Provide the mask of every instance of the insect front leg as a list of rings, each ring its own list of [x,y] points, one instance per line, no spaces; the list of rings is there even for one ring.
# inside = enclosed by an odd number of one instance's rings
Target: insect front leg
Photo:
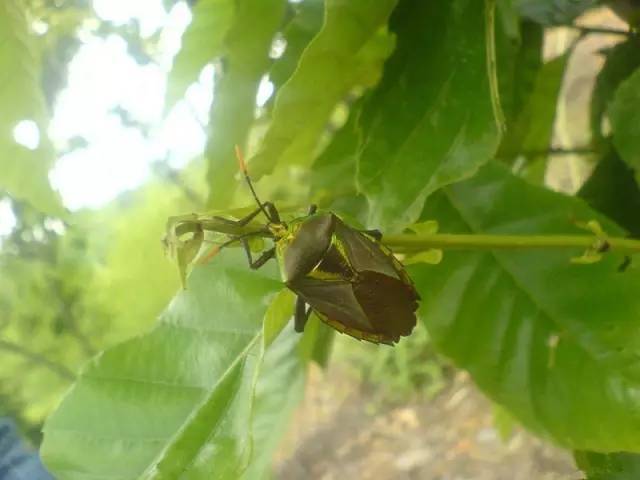
[[[263,204],[270,222],[278,224],[281,223],[281,220],[278,212],[275,206],[272,202],[266,202]]]
[[[213,217],[218,221],[239,227],[242,227],[246,225],[263,210],[259,207],[250,213],[246,216],[240,219],[236,220],[232,220],[227,218],[217,216]]]
[[[294,319],[294,328],[297,333],[302,333],[309,318],[311,311],[311,307],[306,307],[305,301],[299,296],[297,296],[296,301]]]
[[[243,247],[247,256],[248,262],[251,269],[258,269],[264,265],[268,261],[273,258],[274,258],[276,250],[275,247],[263,252],[255,261],[253,260],[248,240],[243,238],[242,243]]]

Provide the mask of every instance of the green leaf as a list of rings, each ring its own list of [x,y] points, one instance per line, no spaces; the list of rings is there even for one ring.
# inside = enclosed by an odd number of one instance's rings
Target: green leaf
[[[533,88],[524,106],[512,123],[511,128],[507,132],[499,149],[497,156],[501,158],[513,158],[521,154],[528,157],[546,157],[551,144],[558,97],[569,57],[571,52],[569,52],[546,63],[538,70]]]
[[[46,138],[47,114],[43,93],[40,86],[41,76],[40,65],[41,61],[35,36],[30,34],[22,3],[16,0],[7,0],[0,3],[0,103],[2,110],[0,120],[0,189],[5,189],[14,197],[28,202],[42,212],[61,217],[65,215],[59,197],[51,188],[48,181],[48,171],[54,158],[50,144]],[[13,131],[17,124],[24,120],[31,120],[37,124],[40,134],[40,144],[36,150],[30,150],[16,143],[13,137]]]
[[[156,181],[148,184],[138,190],[129,194],[127,203],[116,202],[98,211],[74,214],[73,223],[88,232],[88,254],[90,263],[99,262],[101,268],[92,267],[92,280],[81,287],[86,292],[88,306],[83,318],[87,332],[104,331],[104,336],[97,345],[102,348],[148,330],[180,286],[178,271],[174,263],[164,255],[160,240],[165,232],[167,217],[173,213],[183,211],[192,211],[198,207],[184,193],[178,185]],[[106,317],[107,325],[98,327],[93,316]]]
[[[221,208],[228,207],[237,182],[233,180],[238,168],[234,158],[234,149],[235,145],[244,146],[253,120],[256,107],[256,96],[259,84],[271,61],[269,54],[274,36],[282,21],[286,0],[239,0],[234,22],[226,37],[227,51],[224,74],[217,80],[210,117],[209,136],[206,152],[208,166],[207,175],[209,189],[208,208]]]
[[[609,109],[609,116],[611,123],[613,135],[613,143],[621,157],[628,165],[636,170],[636,175],[640,167],[640,67],[630,76],[619,85]]]
[[[347,123],[335,133],[329,144],[315,162],[311,174],[311,189],[313,197],[318,203],[323,204],[327,201],[333,201],[341,197],[351,197],[356,194],[356,159],[361,140],[361,134],[359,126],[359,122],[362,102],[360,101],[351,107]]]
[[[513,417],[504,407],[494,403],[493,405],[493,424],[499,434],[502,441],[506,443],[512,436],[517,425],[517,421]]]
[[[437,233],[439,228],[439,223],[435,220],[427,220],[422,222],[412,224],[407,227],[407,229],[415,233],[420,234],[428,235]]]
[[[546,25],[558,25],[569,24],[578,16],[588,9],[597,5],[600,0],[548,0],[544,1],[536,0],[515,0],[515,3],[519,10],[521,15],[533,21]]]
[[[293,310],[294,297],[292,292],[287,289],[282,289],[271,303],[266,313],[263,328],[263,342],[265,349],[271,344],[280,333],[285,326],[292,318],[294,309]]]
[[[601,142],[605,133],[602,129],[604,114],[620,83],[632,74],[634,70],[640,66],[640,41],[635,37],[630,37],[624,42],[616,45],[602,52],[605,56],[605,63],[597,76],[591,97],[590,110],[590,120],[592,136],[596,141]]]
[[[181,48],[174,60],[172,68],[169,74],[165,102],[165,109],[169,110],[181,99],[190,85],[197,80],[203,67],[225,53],[225,37],[234,20],[235,0],[198,0],[192,10],[193,19],[183,34]]]
[[[622,452],[606,454],[586,451],[580,451],[574,453],[577,465],[587,476],[585,480],[635,480],[640,477],[640,455]]]
[[[512,124],[524,107],[534,87],[537,74],[542,64],[543,27],[532,22],[524,21],[516,24],[516,34],[510,32],[511,27],[505,18],[507,14],[502,8],[497,11],[500,13],[498,25],[502,28],[496,28],[496,36],[497,70],[501,104],[504,111],[507,123],[507,135]]]
[[[261,358],[262,318],[272,295],[282,288],[273,268],[250,272],[240,251],[227,250],[207,266],[195,268],[188,281],[188,289],[178,293],[151,332],[108,350],[93,360],[84,370],[78,381],[46,424],[42,455],[50,470],[58,477],[67,479],[124,478],[237,478],[252,461],[251,421],[255,424],[253,397]]]
[[[640,331],[637,326],[637,313],[640,309],[640,272],[617,272],[622,256],[607,252],[599,263],[588,265],[570,264],[570,258],[582,254],[578,249],[538,251],[516,251],[498,250],[488,253],[447,251],[439,266],[411,266],[412,277],[422,297],[422,316],[436,344],[461,367],[468,370],[481,389],[531,429],[567,447],[603,451],[640,451],[640,362]],[[437,217],[442,231],[526,235],[581,234],[571,220],[597,220],[609,235],[625,235],[621,229],[586,206],[582,201],[527,184],[496,164],[489,164],[470,180],[447,187],[429,200],[424,216]]]
[[[633,175],[633,171],[621,160],[615,151],[611,150],[604,158],[600,160],[592,174],[577,194],[589,203],[591,207],[606,215],[622,226],[635,237],[640,237],[640,220],[638,216],[640,209],[640,189]]]
[[[477,3],[456,0],[449,2],[401,2],[390,20],[390,29],[397,34],[397,48],[386,64],[382,81],[366,100],[362,116],[364,147],[359,159],[358,181],[362,192],[367,196],[371,209],[369,224],[387,230],[395,230],[416,220],[428,195],[442,186],[471,175],[493,155],[500,137],[494,116],[489,77],[496,73],[487,69],[487,37],[492,38],[485,30],[485,17]]]
[[[204,239],[204,231],[200,231],[195,233],[193,238],[186,240],[183,245],[180,246],[177,251],[177,262],[182,286],[185,287],[186,285],[187,271],[200,250]]]
[[[337,331],[325,323],[316,318],[315,324],[312,324],[311,328],[313,333],[314,339],[310,352],[309,359],[314,362],[323,369],[327,368],[333,348],[336,332]]]
[[[407,256],[403,261],[403,265],[410,265],[418,263],[437,264],[441,262],[443,257],[443,252],[439,249],[429,249],[431,250],[426,250],[419,253]]]
[[[294,409],[302,399],[304,392],[304,385],[306,378],[304,364],[299,354],[300,336],[290,324],[275,340],[270,346],[265,355],[260,374],[255,390],[255,401],[252,422],[253,444],[253,458],[248,468],[240,478],[244,480],[250,480],[269,479],[273,457],[282,437],[288,428],[288,422]]]
[[[299,345],[299,352],[303,359],[310,361],[314,361],[323,368],[327,366],[333,343],[335,330],[320,320],[316,314],[311,314],[305,327],[303,337]]]
[[[315,158],[322,135],[336,106],[356,87],[372,87],[379,79],[383,63],[394,47],[394,39],[386,30],[387,20],[397,0],[381,0],[373,3],[365,0],[344,1],[340,0],[326,0],[324,26],[308,45],[300,57],[297,69],[277,94],[273,112],[273,119],[258,151],[251,161],[251,174],[257,178],[272,171],[278,165],[300,165],[309,166]]]
[[[317,34],[322,27],[324,15],[324,0],[306,0],[301,2],[292,4],[289,6],[293,11],[293,16],[286,26],[283,30],[283,39],[286,43],[286,48],[282,55],[274,63],[269,73],[269,79],[273,82],[275,91],[279,91],[280,87],[292,76],[298,65],[300,57],[308,44]]]

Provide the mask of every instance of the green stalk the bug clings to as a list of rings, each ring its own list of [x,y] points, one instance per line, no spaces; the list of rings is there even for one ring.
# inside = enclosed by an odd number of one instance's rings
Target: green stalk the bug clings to
[[[206,262],[227,246],[238,243],[244,248],[250,268],[257,269],[272,259],[277,259],[284,284],[297,296],[294,317],[295,331],[302,332],[311,312],[336,330],[361,340],[392,345],[411,333],[416,324],[416,313],[420,296],[401,262],[395,257],[390,248],[402,254],[405,264],[421,263],[438,264],[442,258],[442,251],[448,249],[481,250],[582,248],[585,254],[566,260],[575,263],[587,264],[596,262],[610,249],[630,254],[640,252],[640,241],[608,236],[595,220],[574,224],[592,233],[588,235],[507,235],[438,233],[436,220],[407,227],[413,233],[385,236],[383,245],[380,231],[354,229],[333,212],[320,212],[312,205],[307,215],[285,222],[273,203],[260,201],[247,172],[246,166],[238,149],[238,163],[258,207],[243,218],[235,220],[215,215],[185,215],[170,218],[165,243],[177,261],[183,282],[192,263]],[[200,255],[201,248],[206,242],[205,233],[217,235],[217,241],[207,254]],[[255,220],[261,215],[267,219],[263,225]],[[270,241],[273,245],[265,250],[263,240]]]

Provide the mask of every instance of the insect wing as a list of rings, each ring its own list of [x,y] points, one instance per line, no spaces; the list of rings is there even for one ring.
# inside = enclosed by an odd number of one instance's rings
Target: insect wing
[[[413,289],[401,280],[375,271],[360,272],[357,282],[353,283],[353,291],[356,298],[376,332],[380,332],[386,337],[397,341],[400,336],[408,336],[416,325],[415,312],[418,308],[417,297]]]
[[[376,272],[367,271],[362,274],[355,283],[342,280],[331,281],[307,277],[288,283],[289,288],[303,298],[319,316],[325,322],[339,331],[354,337],[376,343],[386,343],[391,344],[398,341],[401,336],[409,335],[416,323],[415,312],[417,303],[412,291],[401,280]]]
[[[360,232],[349,227],[336,216],[335,227],[335,234],[341,243],[352,267],[355,271],[360,273],[367,271],[376,272],[399,280],[406,286],[407,290],[412,292],[415,300],[421,299],[414,286],[412,281],[406,272],[403,265],[395,258],[390,250],[371,238]]]
[[[384,251],[378,243],[358,231],[353,229],[340,220],[336,218],[335,227],[335,233],[336,237],[344,249],[347,257],[353,269],[358,272],[367,271],[375,271],[392,277],[399,278],[398,272],[392,260],[389,258],[390,254]]]
[[[350,282],[342,280],[329,281],[310,277],[305,277],[287,283],[287,286],[301,297],[315,310],[325,316],[345,325],[361,331],[371,331],[373,327],[370,323],[365,313],[357,300]]]

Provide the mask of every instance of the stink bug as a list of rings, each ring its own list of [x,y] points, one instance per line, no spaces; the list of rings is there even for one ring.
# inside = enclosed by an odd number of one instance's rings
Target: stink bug
[[[236,148],[240,168],[259,208],[238,221],[214,217],[236,227],[246,225],[262,212],[268,223],[263,227],[245,234],[233,236],[227,241],[214,247],[214,253],[233,242],[241,242],[246,252],[250,268],[258,269],[275,256],[279,262],[282,278],[287,287],[297,295],[294,320],[295,331],[302,332],[312,310],[323,321],[335,329],[358,339],[377,343],[394,344],[403,336],[409,335],[416,324],[416,312],[420,298],[404,267],[380,241],[380,232],[354,230],[335,214],[330,212],[317,212],[315,206],[311,207],[307,215],[287,223],[281,220],[279,213],[272,203],[259,201],[240,153]],[[254,261],[247,239],[253,236],[271,238],[275,244]]]

